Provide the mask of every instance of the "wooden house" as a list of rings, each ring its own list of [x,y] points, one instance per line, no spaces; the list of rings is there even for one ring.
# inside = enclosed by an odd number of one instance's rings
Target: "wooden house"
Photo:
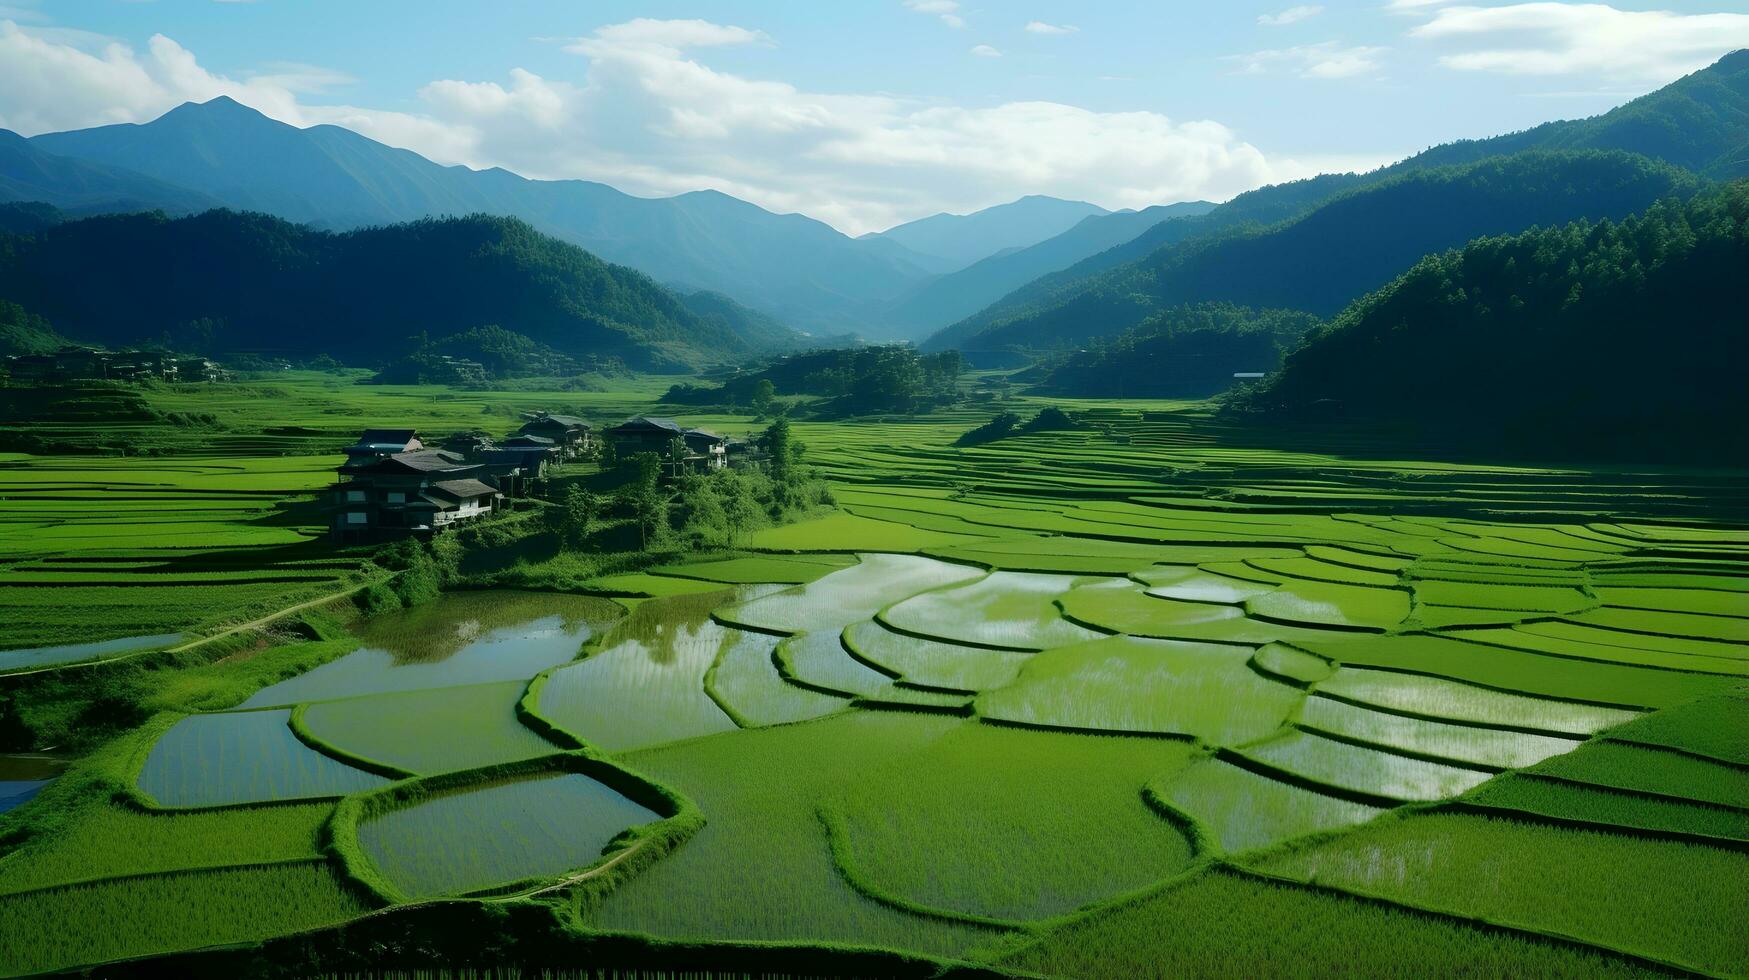
[[[503,493],[480,478],[487,475],[484,465],[466,463],[454,452],[420,449],[374,457],[351,453],[340,471],[343,481],[333,488],[331,533],[343,540],[365,540],[408,534],[430,534],[491,513]],[[407,443],[418,442],[411,430],[367,430],[360,446],[385,445],[381,437],[407,433]]]
[[[590,450],[592,426],[581,418],[541,412],[526,416],[527,420],[518,432],[523,435],[548,439],[558,448],[563,458],[572,459]]]

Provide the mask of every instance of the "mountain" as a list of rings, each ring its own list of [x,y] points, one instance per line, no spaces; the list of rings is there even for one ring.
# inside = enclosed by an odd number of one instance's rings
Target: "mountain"
[[[1029,246],[992,255],[962,269],[926,282],[892,310],[892,320],[917,333],[931,332],[974,313],[1028,282],[1130,241],[1167,220],[1201,216],[1217,207],[1211,202],[1197,201],[1155,206],[1137,211],[1123,211],[1087,216],[1062,233]]]
[[[519,219],[480,215],[375,227],[340,233],[319,231],[261,214],[215,211],[176,220],[159,213],[103,216],[65,223],[28,235],[0,237],[0,292],[82,340],[118,344],[163,339],[205,351],[310,356],[324,353],[354,364],[401,356],[424,341],[494,324],[575,358],[616,358],[643,370],[682,369],[749,356],[761,349],[725,311],[700,316],[679,297],[646,276],[539,233]],[[91,269],[103,269],[103,289],[91,289]]]
[[[1387,282],[1422,256],[1461,246],[1472,239],[1587,218],[1624,217],[1670,195],[1688,196],[1700,187],[1697,178],[1674,167],[1618,151],[1553,153],[1534,151],[1463,166],[1410,171],[1338,197],[1302,218],[1263,229],[1245,228],[1159,250],[1144,261],[1119,268],[1090,281],[1067,301],[990,324],[973,339],[985,348],[1018,347],[1039,349],[1072,345],[1140,323],[1153,312],[1177,304],[1222,301],[1258,308],[1296,309],[1326,316]]]
[[[603,184],[577,180],[533,181],[503,170],[440,166],[408,150],[393,148],[337,126],[291,127],[223,97],[201,104],[185,104],[148,123],[116,125],[36,136],[27,142],[37,150],[98,168],[128,168],[158,182],[200,190],[211,202],[335,230],[410,221],[423,217],[480,213],[520,217],[537,229],[586,249],[611,262],[630,266],[683,291],[713,290],[809,331],[879,330],[883,308],[929,274],[925,261],[894,241],[861,242],[800,214],[779,215],[712,190],[654,199],[634,197]]]
[[[1110,214],[1105,208],[1085,202],[1064,200],[1042,195],[1028,195],[1017,200],[964,215],[939,214],[902,224],[881,232],[863,236],[864,240],[881,239],[901,245],[914,252],[944,260],[946,273],[1006,250],[1024,248],[1063,233],[1086,217]]]
[[[1501,448],[1593,458],[1685,458],[1720,466],[1749,454],[1749,429],[1726,421],[1749,418],[1749,390],[1739,374],[1749,352],[1745,269],[1749,271],[1749,179],[1677,203],[1666,201],[1620,223],[1579,223],[1472,242],[1462,250],[1427,257],[1382,289],[1356,302],[1287,357],[1280,374],[1234,400],[1234,411],[1274,419],[1361,417],[1400,425],[1408,439],[1435,433],[1496,452]]]
[[[1738,51],[1653,93],[1590,119],[1556,122],[1519,133],[1443,145],[1367,174],[1328,175],[1254,190],[1225,203],[1200,220],[1200,226],[1156,225],[1135,241],[1029,283],[924,341],[925,349],[986,344],[974,339],[993,325],[1056,308],[1068,315],[1071,306],[1089,306],[1085,292],[1102,288],[1104,277],[1117,268],[1169,262],[1161,250],[1197,247],[1199,242],[1254,224],[1272,224],[1305,214],[1340,195],[1397,178],[1410,171],[1467,164],[1530,150],[1620,150],[1637,153],[1718,178],[1749,172],[1749,51]],[[1397,269],[1407,268],[1420,254],[1404,254]]]
[[[119,167],[71,159],[43,150],[18,134],[0,128],[0,202],[40,202],[66,211],[86,213],[162,209],[181,214],[218,205],[216,200],[204,194],[168,183]]]
[[[1718,62],[1600,116],[1580,120],[1551,122],[1525,131],[1487,140],[1463,141],[1435,148],[1422,156],[1431,164],[1466,162],[1483,156],[1526,149],[1622,149],[1665,161],[1714,179],[1728,180],[1749,175],[1749,48],[1725,55]]]

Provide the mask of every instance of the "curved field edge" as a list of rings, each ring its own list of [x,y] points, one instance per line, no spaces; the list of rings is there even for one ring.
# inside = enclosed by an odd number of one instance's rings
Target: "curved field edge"
[[[379,870],[359,842],[359,824],[391,811],[416,805],[442,793],[461,792],[493,782],[545,773],[570,773],[586,776],[660,815],[662,819],[626,830],[615,837],[599,861],[558,876],[543,875],[505,882],[471,893],[469,897],[494,898],[518,896],[568,886],[584,893],[603,893],[678,846],[703,826],[704,816],[690,799],[617,763],[592,748],[582,747],[548,756],[410,779],[342,798],[325,826],[323,848],[338,862],[345,876],[385,905],[406,905],[416,902]]]

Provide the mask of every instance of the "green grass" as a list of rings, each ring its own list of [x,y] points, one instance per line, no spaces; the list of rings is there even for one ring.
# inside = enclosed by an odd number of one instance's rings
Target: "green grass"
[[[342,922],[369,910],[343,887],[325,862],[302,862],[224,870],[200,871],[128,878],[0,897],[0,973],[17,974],[60,969],[121,958],[221,944],[248,942]]]
[[[1571,739],[1439,722],[1376,711],[1328,698],[1314,697],[1306,699],[1297,720],[1301,728],[1404,753],[1504,769],[1530,766],[1547,758],[1572,751],[1579,743]]]
[[[1300,689],[1266,679],[1248,667],[1249,651],[1244,648],[1174,642],[1122,636],[1046,651],[1024,665],[1015,683],[979,696],[976,709],[986,717],[1032,724],[1122,732],[1158,732],[1199,738],[1213,744],[1238,745],[1266,736],[1284,723],[1304,696]]]
[[[706,825],[684,845],[583,912],[586,926],[642,932],[665,938],[851,943],[951,954],[992,938],[990,929],[907,913],[861,895],[840,874],[816,811],[820,804],[838,798],[869,770],[923,748],[966,722],[909,712],[854,712],[814,722],[733,733],[625,755],[626,763],[693,799],[707,816]]]
[[[713,613],[723,621],[761,631],[785,633],[805,632],[836,633],[851,623],[868,618],[887,605],[923,591],[970,581],[982,577],[981,570],[915,556],[868,554],[859,564],[833,573],[814,582],[749,601],[718,607]]]
[[[1749,808],[1749,770],[1667,751],[1603,739],[1591,741],[1570,754],[1550,759],[1531,771],[1589,783],[1666,795],[1745,808]]]
[[[537,775],[444,793],[361,821],[358,830],[359,844],[371,861],[396,887],[414,898],[455,895],[533,878],[554,877],[595,863],[611,840],[623,830],[660,820],[661,816],[583,774],[567,773]]]
[[[1154,798],[1192,818],[1212,836],[1212,846],[1230,853],[1265,846],[1308,834],[1332,830],[1359,824],[1378,816],[1384,810],[1282,782],[1219,759],[1203,757],[1179,772],[1151,780],[1147,788]]]
[[[1619,739],[1673,748],[1749,766],[1749,690],[1734,691],[1641,717],[1610,731],[1611,736]]]
[[[473,592],[362,624],[363,651],[327,665],[351,640],[260,645],[254,633],[185,655],[161,653],[7,681],[34,745],[90,746],[155,711],[304,705],[301,730],[386,765],[436,772],[547,749],[510,709],[523,684],[553,666],[532,706],[698,802],[706,822],[697,835],[617,884],[577,898],[583,922],[670,938],[857,944],[984,958],[1033,938],[945,915],[1035,918],[1156,882],[1184,867],[1186,834],[1232,855],[1314,833],[1351,850],[1327,875],[1375,875],[1400,900],[1628,945],[1714,971],[1743,940],[1717,909],[1741,906],[1741,853],[1633,837],[1672,832],[1742,837],[1739,809],[1651,794],[1738,801],[1747,744],[1741,567],[1749,552],[1742,476],[1725,470],[1476,464],[1381,457],[1358,430],[1259,436],[1184,403],[1016,399],[1019,412],[1057,403],[1091,427],[954,448],[988,406],[951,407],[921,418],[794,422],[845,511],[755,535],[751,549],[654,567],[580,552],[491,572],[491,581],[642,597],[620,603],[556,593]],[[507,431],[534,408],[569,409],[601,423],[648,410],[668,380],[627,379],[595,393],[376,386],[295,371],[267,382],[141,389],[154,410],[213,414],[208,428],[26,419],[30,434],[76,448],[120,436],[172,456],[0,457],[0,649],[163,632],[206,632],[357,581],[363,554],[330,546],[308,494],[331,480],[335,454],[364,424]],[[1630,971],[1600,954],[1217,869],[1165,890],[1045,924],[1044,942],[1002,963],[1067,975],[1606,975]],[[319,803],[147,816],[109,803],[124,777],[81,769],[0,822],[0,836],[41,830],[0,863],[0,888],[216,862],[309,857]],[[430,895],[560,873],[595,860],[603,840],[584,803],[542,818],[539,803],[482,804],[491,792],[440,796],[372,823],[404,818],[398,887]],[[291,740],[282,709],[231,732],[226,721],[146,768],[175,795],[201,802],[339,791],[344,767]],[[1506,823],[1448,813],[1370,823],[1384,799],[1443,799],[1500,768],[1529,765],[1596,732],[1682,750],[1590,748],[1540,764],[1639,790],[1524,776],[1491,778],[1464,798],[1514,814]],[[162,939],[165,950],[302,924],[236,925],[235,892],[168,907],[210,916],[217,931]],[[993,716],[1170,735],[1146,738],[1036,730],[869,705],[964,711],[973,691]],[[93,921],[60,898],[65,929],[31,945],[65,959]],[[105,931],[91,957],[148,929],[190,929],[170,921]],[[749,418],[688,415],[688,422],[745,434]],[[1622,832],[1588,836],[1560,820],[1614,824]],[[707,594],[749,582],[744,603]]]
[[[146,812],[114,804],[103,803],[83,808],[50,837],[38,838],[27,847],[0,859],[0,894],[98,878],[219,866],[319,858],[319,829],[332,810],[332,804],[303,804],[172,814]]]
[[[1041,650],[1096,638],[1100,634],[1063,620],[1054,604],[1055,597],[1071,589],[1098,581],[1070,576],[1004,571],[998,571],[965,585],[922,593],[902,601],[880,613],[881,621],[902,632],[964,644],[1021,650]]]
[[[202,807],[277,800],[336,796],[371,788],[386,782],[382,777],[356,769],[308,747],[295,737],[289,726],[290,710],[192,715],[178,722],[155,743],[140,770],[137,786],[159,804],[168,807]]]
[[[843,643],[860,658],[876,665],[912,684],[963,691],[978,691],[1001,687],[1013,681],[1031,655],[1023,652],[988,649],[923,639],[896,633],[872,620],[850,625],[843,634]]]
[[[720,648],[717,661],[704,678],[706,690],[737,723],[745,727],[785,723],[815,718],[843,709],[847,703],[845,699],[786,682],[771,658],[779,640],[771,635],[735,630]]]
[[[1557,932],[1600,945],[1665,959],[1701,971],[1734,972],[1742,968],[1744,948],[1749,948],[1749,922],[1740,913],[1749,871],[1749,854],[1704,846],[1472,816],[1432,814],[1374,824],[1352,834],[1259,861],[1264,870],[1521,927]]]
[[[1145,738],[1059,735],[971,723],[919,750],[865,772],[828,810],[841,819],[848,874],[881,891],[927,907],[1004,920],[1031,920],[1062,914],[1084,904],[1142,886],[1181,870],[1192,857],[1183,832],[1143,802],[1141,783],[1184,766],[1190,750],[1184,743]]]
[[[1510,774],[1484,784],[1465,796],[1468,802],[1563,819],[1619,825],[1623,827],[1703,835],[1749,840],[1749,812],[1719,807],[1701,806],[1594,787]]]
[[[1058,926],[1033,943],[1003,957],[1001,965],[1047,975],[1091,980],[1143,978],[1294,976],[1349,976],[1411,980],[1432,976],[1518,976],[1581,979],[1654,975],[1601,952],[1572,948],[1483,929],[1470,924],[1216,870],[1185,883]]]
[[[514,710],[526,686],[521,680],[501,683],[370,696],[310,705],[301,718],[311,735],[346,752],[385,763],[412,772],[429,774],[477,767],[549,754],[559,749],[521,723]]]
[[[1369,799],[1405,802],[1432,801],[1454,796],[1488,779],[1487,773],[1409,757],[1296,731],[1245,747],[1240,754],[1281,774],[1310,782],[1340,795],[1344,792],[1360,794]]]
[[[1372,707],[1457,722],[1529,729],[1536,731],[1565,734],[1587,735],[1634,718],[1635,712],[1524,696],[1422,675],[1345,667],[1317,685],[1317,691]]]

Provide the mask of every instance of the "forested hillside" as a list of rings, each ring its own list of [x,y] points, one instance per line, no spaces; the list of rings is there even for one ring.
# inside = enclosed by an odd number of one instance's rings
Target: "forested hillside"
[[[427,220],[337,234],[310,230],[266,215],[216,211],[175,220],[158,213],[97,217],[0,239],[0,292],[82,340],[114,344],[161,339],[207,351],[305,356],[326,353],[347,362],[372,363],[407,354],[414,334],[436,338],[495,323],[569,355],[618,357],[630,366],[656,370],[680,368],[747,354],[760,348],[722,315],[700,316],[676,295],[646,277],[541,234],[517,219],[483,216]]]
[[[1204,247],[1212,239],[1302,216],[1346,194],[1395,180],[1413,171],[1463,165],[1533,150],[1618,150],[1642,155],[1712,178],[1729,178],[1749,173],[1749,51],[1738,51],[1653,93],[1593,118],[1549,123],[1528,131],[1438,146],[1369,174],[1328,175],[1260,189],[1238,196],[1200,219],[1162,223],[1134,240],[1031,282],[924,341],[925,349],[963,348],[981,350],[1002,345],[992,336],[980,336],[996,325],[1028,318],[1042,318],[1038,332],[1050,336],[1050,321],[1072,320],[1078,312],[1097,310],[1102,302],[1089,294],[1109,288],[1111,275],[1150,275],[1152,270],[1176,261],[1173,251]],[[1579,211],[1546,220],[1597,219],[1620,214]],[[1271,303],[1264,297],[1220,296],[1240,303]],[[1519,224],[1482,233],[1505,233],[1530,226]],[[1392,275],[1420,255],[1404,255]]]
[[[44,318],[31,313],[16,303],[0,300],[0,355],[39,353],[54,350],[65,342]]]
[[[343,127],[322,125],[302,129],[273,120],[224,96],[205,103],[186,103],[148,123],[104,126],[32,137],[25,148],[63,168],[101,169],[158,189],[158,196],[137,192],[133,204],[110,211],[162,208],[174,214],[217,206],[257,211],[333,231],[434,217],[478,213],[519,217],[539,230],[680,289],[719,291],[805,329],[835,333],[877,324],[874,314],[927,275],[916,255],[895,242],[853,240],[824,223],[799,214],[777,214],[717,191],[698,191],[661,198],[636,197],[599,182],[580,180],[531,180],[508,171],[440,165],[408,150],[387,146]],[[55,201],[82,186],[39,181],[21,199]]]
[[[1037,389],[1041,393],[1080,397],[1204,398],[1230,389],[1238,372],[1269,372],[1279,365],[1283,353],[1321,323],[1315,315],[1294,310],[1257,310],[1224,303],[1206,303],[1165,309],[1115,337],[1094,339],[1086,348],[1063,356],[1043,366]]]
[[[1288,356],[1278,377],[1234,400],[1234,410],[1279,419],[1343,417],[1378,419],[1435,429],[1483,445],[1550,454],[1589,454],[1631,458],[1680,457],[1721,464],[1740,462],[1749,448],[1749,389],[1741,378],[1749,347],[1749,181],[1740,181],[1682,204],[1663,202],[1626,221],[1569,225],[1473,242],[1464,249],[1428,257],[1385,288],[1354,304]]]
[[[1473,238],[1584,218],[1624,217],[1670,195],[1685,196],[1700,186],[1695,178],[1676,168],[1626,153],[1589,151],[1566,153],[1533,152],[1456,167],[1413,171],[1343,194],[1301,219],[1262,229],[1247,228],[1156,252],[1147,261],[1120,268],[1088,284],[1069,301],[991,325],[975,338],[980,346],[1046,349],[1071,345],[1139,323],[1152,312],[1173,304],[1221,301],[1262,308],[1288,308],[1329,316],[1357,297],[1389,281],[1423,255],[1462,245]]]

